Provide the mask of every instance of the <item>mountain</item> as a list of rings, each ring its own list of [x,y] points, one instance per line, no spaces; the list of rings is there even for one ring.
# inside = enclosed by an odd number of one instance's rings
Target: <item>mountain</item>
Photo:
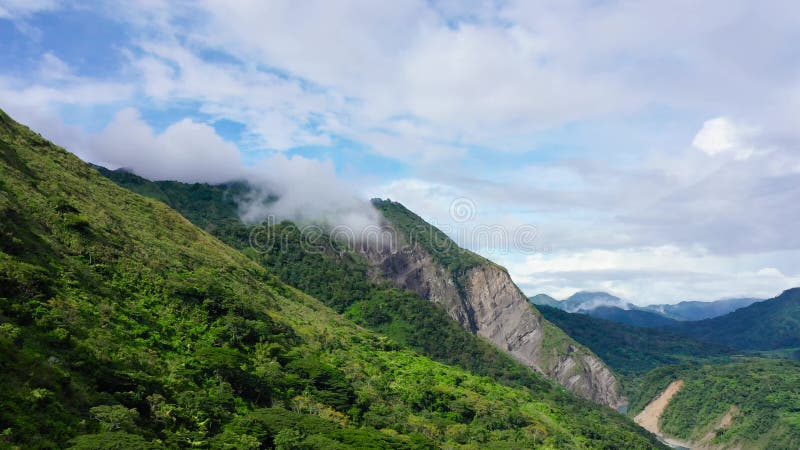
[[[550,307],[560,308],[562,302],[548,295],[544,294],[539,294],[528,298],[530,299],[528,300],[535,305],[551,306]]]
[[[396,286],[412,291],[444,308],[450,316],[471,332],[486,339],[525,365],[554,379],[576,394],[616,408],[625,403],[620,393],[619,381],[600,359],[543,318],[514,283],[505,269],[473,253],[461,248],[443,233],[397,202],[374,199],[373,203],[387,220],[389,226],[399,237],[397,252],[380,249],[367,251],[365,256],[380,274]]]
[[[675,304],[649,305],[641,308],[647,310],[652,311],[673,319],[683,321],[694,321],[717,317],[750,305],[754,303],[762,301],[764,299],[746,298],[735,298],[712,301],[685,301]]]
[[[539,305],[539,310],[550,321],[592,350],[624,377],[625,390],[630,399],[628,414],[652,431],[673,443],[686,448],[725,449],[745,448],[749,449],[800,448],[800,397],[796,393],[800,380],[800,363],[776,359],[744,358],[735,356],[739,351],[679,335],[664,329],[632,327],[578,313],[568,313],[556,308]],[[690,327],[690,322],[677,322]]]
[[[686,301],[670,305],[666,304],[642,306],[637,306],[605,292],[579,292],[562,301],[557,300],[545,294],[540,294],[529,299],[535,304],[555,307],[570,312],[578,312],[627,325],[645,327],[658,327],[674,325],[675,321],[693,321],[720,316],[762,300],[751,298],[743,298],[727,299],[707,302],[691,301]]]
[[[589,348],[606,362],[616,371],[625,376],[629,382],[660,366],[679,364],[685,362],[701,362],[716,359],[725,360],[727,356],[734,352],[730,348],[698,341],[680,335],[656,328],[644,328],[629,326],[579,313],[569,313],[559,309],[542,305],[538,308],[545,318],[557,326],[579,342]]]
[[[670,331],[692,337],[699,340],[716,343],[739,349],[756,350],[770,350],[800,347],[800,288],[795,288],[786,291],[776,298],[755,303],[722,316],[693,322],[679,322],[665,328]]]
[[[584,292],[576,293],[561,302],[562,309],[568,312],[587,312],[601,306],[605,306],[616,307],[622,309],[628,309],[634,306],[614,295],[603,292]]]
[[[630,326],[645,327],[660,327],[670,325],[676,323],[677,321],[653,312],[636,309],[623,309],[618,307],[608,306],[598,306],[590,310],[581,312],[594,317],[611,321]]]
[[[709,449],[800,449],[800,396],[796,393],[800,382],[800,363],[791,361],[748,358],[731,363],[719,365],[678,365],[656,369],[643,378],[639,392],[633,395],[630,414],[637,415],[637,420],[646,424],[644,419],[657,426],[661,436],[680,439],[685,447]],[[675,394],[658,400],[665,391]],[[647,407],[648,411],[638,414]]]
[[[392,250],[359,246],[358,252],[342,252],[341,248],[311,253],[304,251],[301,233],[286,224],[260,230],[290,245],[294,250],[287,253],[286,246],[261,249],[256,259],[292,284],[317,296],[335,309],[378,331],[410,344],[423,354],[447,363],[456,363],[471,369],[490,366],[472,357],[470,363],[464,361],[465,350],[477,347],[456,342],[443,347],[443,329],[454,337],[453,324],[461,325],[465,334],[482,337],[524,365],[557,381],[581,396],[616,407],[623,403],[616,377],[597,357],[546,321],[530,305],[502,268],[479,256],[460,248],[446,236],[398,203],[376,199],[373,203],[386,218],[384,229],[395,242]],[[171,182],[150,182],[130,174],[101,169],[102,173],[124,186],[145,194],[160,192],[168,204],[174,204],[189,217],[193,215],[229,245],[247,250],[251,243],[251,231],[235,217],[216,218],[200,213],[205,204],[177,201],[186,198],[187,192],[201,199],[216,196],[220,205],[212,209],[218,212],[232,197],[223,187],[211,187],[204,193],[197,187]],[[400,291],[389,290],[384,286],[374,286],[377,282],[387,282]],[[366,293],[369,301],[356,301]],[[317,244],[330,239],[316,239]]]
[[[632,448],[659,447],[653,437],[609,409],[578,399],[531,373],[530,386],[502,384],[457,367],[437,363],[388,338],[358,326],[314,298],[290,286],[253,259],[203,231],[164,204],[118,187],[81,161],[0,113],[0,379],[0,444],[14,448],[272,448],[406,448],[455,447],[469,443],[483,447]]]
[[[645,327],[658,327],[672,324],[675,320],[669,318],[660,313],[644,310],[613,295],[603,292],[579,292],[562,301],[557,300],[545,294],[540,294],[528,299],[534,304],[558,308],[571,313],[581,313],[627,325]]]

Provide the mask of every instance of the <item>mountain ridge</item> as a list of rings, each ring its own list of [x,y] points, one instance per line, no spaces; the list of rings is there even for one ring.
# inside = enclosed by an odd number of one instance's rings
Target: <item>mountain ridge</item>
[[[589,350],[573,341],[559,329],[543,319],[512,280],[505,269],[482,257],[459,247],[443,233],[397,202],[386,200],[374,200],[373,204],[379,209],[392,227],[405,239],[399,251],[393,253],[367,252],[367,258],[383,272],[384,276],[397,285],[416,292],[421,296],[442,305],[454,319],[470,331],[486,338],[524,364],[558,381],[577,394],[616,408],[626,402],[619,392],[619,383],[614,374]]]
[[[555,307],[570,312],[579,312],[629,325],[651,327],[668,326],[677,321],[684,321],[688,322],[702,320],[721,316],[763,300],[755,298],[728,298],[710,301],[684,301],[673,304],[660,304],[640,306],[626,301],[614,295],[600,291],[580,291],[563,300],[558,300],[546,294],[539,294],[528,298],[532,303]]]
[[[800,347],[800,288],[792,288],[771,299],[757,302],[719,317],[692,322],[679,322],[664,328],[671,331],[705,341],[712,342],[740,349],[753,350],[770,350]]]
[[[609,410],[556,390],[507,387],[461,369],[431,361],[383,336],[359,327],[308,295],[288,285],[245,254],[226,245],[162,203],[122,189],[64,150],[56,147],[0,112],[0,232],[4,239],[0,243],[0,418],[2,446],[42,448],[178,448],[182,447],[243,448],[283,445],[318,448],[427,448],[444,445],[459,446],[473,440],[487,446],[616,447],[660,447],[651,436]]]
[[[402,242],[403,247],[388,252],[384,249],[358,246],[361,254],[369,264],[370,277],[375,281],[387,280],[403,289],[408,289],[421,297],[441,306],[452,319],[471,332],[483,337],[530,368],[560,382],[578,394],[616,407],[624,402],[619,393],[618,381],[596,356],[575,342],[569,344],[570,339],[554,326],[544,323],[503,269],[486,259],[460,248],[442,233],[399,204],[375,199],[373,204],[385,206],[384,213],[392,217],[398,225],[386,224]],[[146,194],[157,189],[144,186],[143,181],[131,179],[130,175],[102,169],[103,174]],[[490,314],[494,310],[516,311],[514,321],[499,320]],[[177,195],[180,199],[189,185],[156,183],[173,190],[179,188]],[[489,302],[477,301],[473,306],[468,300],[469,292],[479,292]],[[506,331],[510,323],[525,330],[520,333]],[[406,242],[413,232],[415,237],[413,245]],[[513,336],[524,335],[522,340],[511,341]],[[498,300],[504,303],[502,308],[492,303]],[[482,318],[482,322],[476,321],[476,310]],[[487,291],[487,282],[496,283]],[[405,225],[405,233],[395,229]],[[538,350],[547,343],[547,351]],[[497,292],[504,292],[500,297],[492,294]],[[229,218],[221,218],[224,224]],[[247,241],[245,236],[238,241]],[[433,236],[427,240],[419,238]]]
[[[760,299],[747,297],[745,298],[728,298],[710,301],[683,301],[673,304],[648,305],[642,308],[652,311],[660,313],[670,318],[681,321],[694,321],[717,317],[764,300]]]

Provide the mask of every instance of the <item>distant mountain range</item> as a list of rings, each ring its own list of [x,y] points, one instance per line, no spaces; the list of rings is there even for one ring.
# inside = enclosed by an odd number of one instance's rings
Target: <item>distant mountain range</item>
[[[656,312],[673,319],[681,321],[690,321],[707,319],[724,315],[735,310],[746,307],[754,303],[762,301],[764,299],[750,298],[734,298],[712,301],[683,301],[676,304],[650,305],[643,308]]]
[[[665,304],[642,306],[638,306],[606,292],[584,292],[577,293],[563,300],[558,300],[546,294],[539,294],[529,298],[532,303],[557,308],[567,312],[576,313],[581,313],[627,325],[645,327],[658,327],[674,325],[682,321],[695,321],[718,317],[763,300],[754,298],[743,298],[725,299],[713,301],[685,301],[675,304]]]
[[[796,348],[800,347],[800,287],[786,291],[776,298],[765,300],[750,298],[727,299],[709,302],[687,301],[672,305],[654,305],[639,307],[610,294],[602,292],[580,292],[560,301],[544,294],[533,296],[528,299],[538,306],[556,308],[566,312],[583,314],[630,326],[653,328],[660,328],[672,333],[690,337],[699,341],[710,342],[737,349],[765,351]]]
[[[719,317],[691,322],[678,322],[666,328],[670,331],[691,337],[703,341],[712,342],[740,349],[755,350],[770,350],[800,347],[800,288],[794,288],[784,292],[776,298],[758,302]]]
[[[646,408],[656,404],[659,435],[680,440],[682,448],[800,448],[800,428],[793,428],[787,417],[795,418],[800,402],[794,393],[798,384],[800,363],[786,359],[800,359],[800,287],[786,291],[772,299],[753,302],[749,299],[714,302],[684,302],[676,306],[700,315],[716,309],[734,308],[744,303],[748,305],[714,318],[692,321],[677,321],[653,312],[609,306],[594,306],[592,310],[573,313],[542,304],[547,298],[538,295],[533,301],[540,302],[537,307],[544,316],[579,342],[587,346],[622,375],[628,386],[626,391],[630,399],[628,415],[638,419]],[[653,314],[670,324],[648,328],[628,326],[590,316],[596,314],[623,315],[612,320],[628,320],[640,313]],[[661,400],[671,386],[677,386],[678,395]],[[560,307],[577,305],[550,299]]]
[[[665,365],[672,365],[686,362],[701,363],[712,358],[724,358],[733,353],[732,349],[719,345],[706,343],[659,328],[644,328],[631,326],[578,313],[569,313],[557,308],[540,304],[538,308],[544,317],[566,332],[578,342],[588,347],[623,376],[630,377],[641,376],[653,369]]]

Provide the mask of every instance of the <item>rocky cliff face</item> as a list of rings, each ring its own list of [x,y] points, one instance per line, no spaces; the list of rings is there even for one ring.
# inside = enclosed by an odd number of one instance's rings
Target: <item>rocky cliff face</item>
[[[363,252],[373,269],[373,277],[389,280],[399,287],[407,289],[442,306],[453,319],[472,332],[483,337],[527,366],[557,381],[575,394],[615,408],[625,403],[619,392],[618,380],[599,358],[578,344],[540,315],[514,283],[504,269],[491,263],[477,265],[456,276],[440,264],[419,244],[407,244],[398,249],[370,249]]]

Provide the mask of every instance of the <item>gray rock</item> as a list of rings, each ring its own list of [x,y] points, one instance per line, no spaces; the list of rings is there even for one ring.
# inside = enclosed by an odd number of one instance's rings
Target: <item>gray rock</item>
[[[557,327],[546,321],[514,283],[504,269],[489,262],[471,268],[457,279],[418,244],[404,244],[395,250],[367,248],[362,252],[372,266],[372,277],[391,281],[394,285],[411,291],[439,305],[455,320],[472,333],[482,337],[526,366],[556,381],[575,394],[616,409],[626,403],[619,391],[619,383],[613,372],[593,353],[573,340]]]

